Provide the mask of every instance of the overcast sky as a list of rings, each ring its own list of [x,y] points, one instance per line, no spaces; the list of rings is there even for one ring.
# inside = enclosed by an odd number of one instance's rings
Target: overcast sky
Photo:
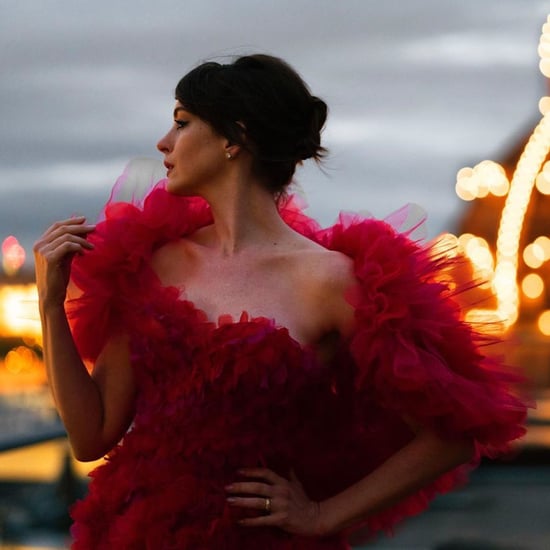
[[[174,86],[180,77],[201,60],[259,51],[284,57],[301,73],[315,94],[325,98],[331,110],[324,138],[331,152],[323,173],[313,166],[298,171],[298,179],[306,189],[311,213],[325,224],[334,220],[338,209],[368,210],[381,217],[407,202],[418,202],[428,211],[430,236],[451,228],[463,205],[454,195],[455,171],[486,158],[496,159],[503,147],[538,118],[537,101],[546,91],[538,66],[537,48],[541,27],[550,11],[550,0],[230,0],[93,0],[0,0],[0,109],[0,240],[12,233],[28,247],[53,220],[79,212],[94,218],[108,194],[110,187],[129,159],[141,156],[161,158],[154,145],[171,123]]]

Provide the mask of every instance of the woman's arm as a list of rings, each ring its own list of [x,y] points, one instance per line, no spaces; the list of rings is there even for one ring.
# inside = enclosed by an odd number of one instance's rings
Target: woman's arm
[[[84,224],[84,218],[74,218],[53,224],[34,246],[37,285],[43,332],[43,350],[48,379],[57,408],[65,426],[76,458],[85,461],[100,458],[120,439],[131,422],[134,385],[128,354],[126,339],[122,336],[113,337],[107,344],[97,361],[91,376],[79,355],[70,331],[64,308],[64,304],[70,271],[70,263],[73,256],[93,247],[84,237],[95,227]]]
[[[442,440],[431,431],[424,429],[419,432],[413,440],[366,477],[343,491],[319,504],[319,522],[318,527],[321,534],[335,533],[359,523],[370,516],[387,508],[434,481],[442,474],[470,460],[473,455],[473,441],[456,441]]]
[[[243,476],[254,478],[254,481],[235,482],[226,488],[229,495],[228,502],[234,506],[265,511],[269,508],[269,514],[240,520],[242,526],[274,526],[295,534],[310,536],[329,536],[364,521],[370,516],[394,504],[438,478],[441,474],[468,461],[473,454],[473,445],[470,441],[456,442],[444,441],[428,430],[421,430],[414,439],[366,477],[336,495],[321,502],[310,501],[296,477],[286,480],[267,468],[247,468],[240,471]]]

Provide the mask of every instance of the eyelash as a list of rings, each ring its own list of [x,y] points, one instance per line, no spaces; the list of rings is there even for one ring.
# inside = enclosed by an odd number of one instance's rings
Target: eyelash
[[[176,126],[177,129],[181,129],[185,127],[188,123],[187,121],[179,120],[174,120],[174,122]]]

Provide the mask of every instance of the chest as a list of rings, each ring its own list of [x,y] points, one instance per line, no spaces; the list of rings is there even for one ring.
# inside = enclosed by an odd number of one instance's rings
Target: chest
[[[208,270],[196,277],[188,277],[183,284],[183,295],[207,315],[209,319],[215,321],[226,316],[237,320],[244,311],[252,318],[264,317],[274,321],[276,325],[286,327],[293,338],[304,344],[310,344],[318,341],[322,335],[322,316],[320,304],[316,304],[308,295],[308,290],[294,275],[263,269],[245,269],[233,274],[232,269],[214,268],[212,272]]]
[[[239,319],[244,311],[252,318],[263,317],[274,321],[277,326],[286,327],[293,338],[304,345],[319,344],[324,338],[328,324],[322,298],[313,280],[307,276],[307,270],[294,258],[272,256],[268,258],[252,256],[228,259],[195,253],[180,249],[177,254],[182,261],[172,261],[157,273],[163,285],[177,287],[181,292],[181,296],[190,302],[210,320],[215,322],[222,318]]]

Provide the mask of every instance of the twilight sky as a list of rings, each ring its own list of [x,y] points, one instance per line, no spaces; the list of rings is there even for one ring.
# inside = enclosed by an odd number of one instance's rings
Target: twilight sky
[[[517,135],[538,119],[537,101],[547,91],[538,69],[537,48],[541,27],[550,11],[550,1],[535,0],[265,0],[93,0],[1,0],[0,5],[0,112],[0,240],[12,233],[28,247],[51,222],[78,212],[94,218],[108,195],[110,187],[129,159],[142,156],[161,158],[154,145],[171,123],[174,87],[179,78],[201,60],[260,51],[283,57],[301,73],[315,94],[324,98],[331,108],[324,139],[331,153],[322,171],[312,165],[299,170],[297,178],[306,190],[311,213],[325,224],[333,221],[339,209],[367,210],[381,217],[407,202],[418,202],[429,212],[429,236],[451,228],[463,205],[454,195],[455,171],[487,158],[494,159]]]

